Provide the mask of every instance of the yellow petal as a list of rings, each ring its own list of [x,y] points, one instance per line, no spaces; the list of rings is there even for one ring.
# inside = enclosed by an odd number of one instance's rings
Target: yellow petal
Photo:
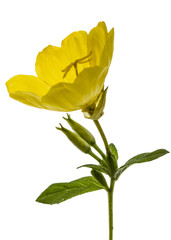
[[[51,86],[60,82],[73,82],[75,79],[75,72],[73,68],[69,71],[66,78],[63,78],[64,73],[61,71],[64,69],[71,63],[68,59],[63,49],[61,48],[49,45],[49,46],[44,49],[43,50],[43,51],[38,53],[35,66],[38,77]]]
[[[28,105],[58,111],[73,111],[79,109],[83,110],[93,104],[99,95],[104,85],[104,81],[112,58],[113,50],[113,29],[108,34],[105,22],[100,22],[96,27],[91,30],[89,34],[83,31],[74,32],[62,41],[61,47],[55,47],[50,45],[38,54],[35,67],[38,77],[23,75],[19,75],[14,77],[7,82],[7,86],[10,96],[15,99]]]
[[[104,67],[108,66],[109,68],[112,59],[114,47],[114,28],[112,28],[108,35],[108,37],[103,50],[100,60],[100,66]]]
[[[62,41],[61,46],[61,47],[65,53],[70,62],[75,62],[75,60],[82,58],[88,55],[91,52],[88,52],[87,45],[87,40],[88,36],[86,32],[84,31],[76,31],[78,32],[74,32],[69,35]],[[81,72],[84,68],[89,67],[89,63],[85,63],[83,64],[79,64],[77,65],[78,69],[78,72]]]
[[[74,62],[75,60],[83,57],[87,55],[87,33],[84,31],[76,31],[78,32],[74,32],[69,35],[63,40],[61,44],[61,48],[64,50],[67,55],[68,59],[69,57],[70,62]]]
[[[25,104],[39,108],[45,108],[41,103],[41,97],[46,94],[49,89],[49,86],[47,85],[39,79],[37,77],[29,75],[16,75],[6,82],[6,84],[10,97]]]
[[[80,109],[83,109],[92,104],[100,93],[103,87],[105,78],[107,73],[108,68],[102,68],[98,66],[94,67],[93,67],[85,69],[79,74],[75,82],[71,84],[69,83],[63,83],[57,84],[51,88],[47,94],[42,98],[42,102],[44,106],[46,106],[47,109],[57,111],[72,111]]]
[[[107,29],[105,23],[103,22],[99,22],[97,26],[91,30],[88,36],[88,51],[92,51],[92,61],[90,61],[90,65],[92,66],[99,65],[100,61],[100,58],[106,42],[108,35]]]

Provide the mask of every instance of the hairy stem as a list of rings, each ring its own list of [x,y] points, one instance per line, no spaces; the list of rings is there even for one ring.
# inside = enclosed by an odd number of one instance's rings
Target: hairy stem
[[[94,158],[95,159],[101,164],[103,163],[103,160],[102,160],[95,154],[91,151],[90,150],[88,154]]]
[[[110,189],[108,191],[108,202],[109,218],[109,240],[113,240],[113,199],[114,185],[115,183],[113,179],[111,179]]]
[[[106,157],[102,150],[100,149],[96,143],[92,146],[102,157],[103,158],[105,158]]]
[[[113,198],[114,186],[115,182],[113,178],[111,178],[110,181],[110,187],[108,191],[108,203],[109,219],[109,240],[113,240]],[[104,143],[106,149],[107,157],[108,158],[110,154],[110,151],[107,139],[103,130],[98,120],[94,120],[94,122],[99,132]]]
[[[98,120],[94,120],[94,122],[101,136],[105,146],[107,154],[111,153],[110,152],[107,139],[101,126]]]

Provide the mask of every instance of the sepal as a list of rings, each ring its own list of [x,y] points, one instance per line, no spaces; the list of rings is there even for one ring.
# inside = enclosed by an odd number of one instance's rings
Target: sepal
[[[104,89],[106,90],[103,89],[96,100],[92,105],[87,108],[83,110],[84,116],[86,118],[94,120],[97,120],[105,113],[103,112],[104,110],[106,100],[106,96],[108,88]]]

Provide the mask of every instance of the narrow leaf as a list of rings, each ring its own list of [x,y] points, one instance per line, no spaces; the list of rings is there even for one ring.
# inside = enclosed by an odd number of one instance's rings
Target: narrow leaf
[[[84,177],[71,182],[65,183],[58,183],[50,185],[45,191],[41,193],[41,195],[35,200],[38,202],[48,204],[57,204],[76,196],[89,192],[95,191],[97,190],[104,189],[102,185],[97,182],[97,180],[93,179],[95,178],[90,176],[88,177]]]
[[[130,166],[134,164],[139,163],[148,162],[156,159],[163,156],[168,153],[170,153],[166,150],[164,149],[160,149],[153,152],[149,153],[144,153],[137,155],[130,159],[122,166],[115,172],[114,177],[116,179],[118,179],[122,172],[123,172]]]
[[[149,153],[140,154],[132,158],[126,162],[126,165],[130,165],[135,163],[139,163],[151,161],[156,159],[160,157],[166,155],[164,154],[170,153],[166,150],[164,149],[160,149],[153,152]]]
[[[100,172],[102,172],[110,176],[111,176],[111,175],[109,171],[106,167],[99,165],[91,164],[88,164],[80,166],[76,169],[78,169],[84,167],[90,168],[94,170],[96,170]]]

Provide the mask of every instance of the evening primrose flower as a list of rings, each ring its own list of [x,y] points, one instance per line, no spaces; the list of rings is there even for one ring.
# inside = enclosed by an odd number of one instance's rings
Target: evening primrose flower
[[[96,106],[95,102],[99,101],[99,96],[103,93],[105,77],[106,77],[112,58],[113,52],[114,30],[113,28],[109,33],[104,22],[99,22],[97,26],[88,33],[84,31],[73,32],[63,40],[60,47],[50,45],[41,52],[39,52],[36,61],[35,68],[37,76],[27,75],[17,75],[8,80],[6,84],[10,97],[23,103],[34,107],[57,111],[62,111],[67,112],[81,109],[83,112],[86,111],[92,110],[92,106]]]

